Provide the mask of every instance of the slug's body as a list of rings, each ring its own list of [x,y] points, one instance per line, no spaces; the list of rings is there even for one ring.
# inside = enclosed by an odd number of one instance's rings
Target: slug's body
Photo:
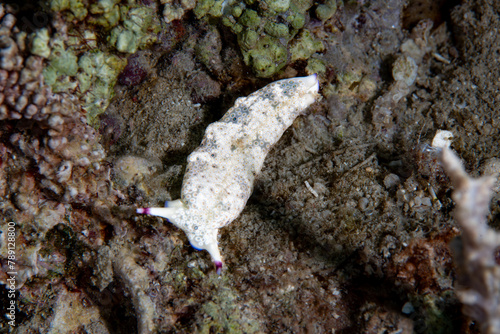
[[[218,121],[208,126],[202,144],[188,158],[188,163],[183,183],[181,199],[165,203],[165,208],[147,208],[137,209],[137,212],[164,217],[185,232],[194,248],[207,250],[211,255],[219,273],[222,266],[222,259],[219,251],[217,237],[218,229],[228,224],[238,217],[251,194],[255,177],[260,172],[265,158],[271,147],[277,142],[284,132],[293,122],[318,96],[319,84],[315,74],[307,77],[281,80],[270,84],[247,97],[237,99],[234,106]]]

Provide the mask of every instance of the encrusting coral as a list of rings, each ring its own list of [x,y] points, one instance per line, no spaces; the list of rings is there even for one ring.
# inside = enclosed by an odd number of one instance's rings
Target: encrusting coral
[[[165,208],[139,208],[136,212],[164,217],[185,232],[192,246],[198,250],[205,249],[210,253],[219,274],[222,266],[222,259],[218,245],[218,230],[232,222],[240,214],[252,192],[255,177],[260,171],[267,153],[298,116],[318,97],[319,85],[316,74],[307,77],[287,79],[275,82],[244,98],[239,98],[231,109],[223,117],[220,121],[212,124],[207,128],[204,139],[199,148],[188,157],[188,164],[184,178],[181,199],[165,203]]]
[[[1,22],[0,37],[0,120],[28,118],[49,119],[51,109],[47,105],[47,101],[50,96],[50,91],[47,86],[43,85],[43,79],[42,75],[43,65],[43,59],[38,56],[30,56],[26,59],[21,55],[26,51],[27,45],[27,37],[26,33],[20,31],[15,27],[16,19],[14,15],[5,11],[3,4],[0,8],[0,18]]]
[[[27,47],[26,34],[15,25],[16,20],[7,7],[0,4],[1,36],[3,43],[0,50],[2,57],[0,65],[0,75],[2,79],[0,83],[0,120],[2,124],[0,135],[5,141],[0,143],[1,163],[2,170],[0,174],[2,187],[0,210],[9,219],[19,224],[19,229],[32,228],[31,232],[26,234],[32,236],[26,239],[25,251],[19,254],[19,261],[24,264],[20,276],[20,286],[30,277],[35,274],[49,274],[39,264],[39,254],[45,234],[55,226],[63,222],[71,209],[68,203],[86,206],[97,204],[96,200],[109,192],[109,168],[104,161],[105,153],[98,141],[98,133],[88,124],[78,97],[65,93],[54,93],[46,83],[43,74],[43,69],[46,62],[41,56],[31,54]],[[35,227],[31,228],[31,219],[36,221]]]

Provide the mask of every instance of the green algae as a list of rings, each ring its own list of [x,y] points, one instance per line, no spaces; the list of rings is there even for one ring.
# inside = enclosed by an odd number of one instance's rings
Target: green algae
[[[113,88],[119,75],[126,64],[125,58],[119,54],[131,54],[147,47],[157,41],[157,36],[161,29],[160,20],[154,8],[142,5],[133,0],[124,1],[118,0],[101,0],[91,3],[80,0],[51,0],[48,4],[50,9],[61,14],[68,24],[68,36],[50,35],[47,29],[41,29],[32,34],[32,41],[31,52],[48,60],[44,73],[45,80],[54,92],[75,92],[83,101],[82,105],[87,112],[87,122],[96,125],[97,117],[106,109],[113,94]],[[96,35],[95,31],[101,32]]]
[[[314,37],[309,30],[302,30],[296,39],[292,42],[290,46],[291,58],[292,62],[301,59],[306,60],[310,58],[314,53],[323,51],[325,48],[322,42],[314,38]]]
[[[265,36],[257,41],[255,47],[247,51],[243,51],[244,62],[251,65],[257,76],[264,77],[268,77],[273,75],[285,66],[287,61],[287,49],[279,40],[270,36]]]
[[[44,28],[37,31],[32,38],[32,42],[31,53],[35,55],[37,55],[44,58],[48,58],[49,57],[51,52],[51,48],[49,46],[50,37],[49,34],[48,29]]]
[[[324,51],[324,45],[309,31],[304,32],[303,29],[309,16],[309,11],[315,4],[310,0],[261,0],[225,1],[223,9],[208,11],[217,3],[213,0],[199,0],[194,11],[197,18],[219,17],[224,25],[237,35],[237,40],[245,62],[258,77],[270,77],[276,74],[288,64],[300,59],[308,60],[313,54]],[[335,12],[337,5],[336,0],[332,0],[326,4],[330,11],[321,17],[325,17]],[[287,54],[292,54],[289,60]],[[328,8],[320,8],[321,11]]]
[[[325,63],[321,59],[315,58],[310,58],[307,63],[306,70],[307,74],[322,74],[326,72],[326,67]]]
[[[229,280],[226,278],[219,279],[219,281],[214,283],[216,286],[216,290],[213,295],[211,300],[204,303],[201,307],[200,312],[203,316],[203,320],[198,325],[198,333],[208,334],[209,333],[260,333],[260,324],[249,314],[242,312],[243,307],[239,302],[238,292],[229,287]],[[245,307],[251,307],[247,301]]]
[[[321,4],[317,6],[316,11],[315,10],[316,15],[320,20],[325,21],[329,19],[336,13],[337,9],[337,5],[336,0],[328,0],[325,4]]]

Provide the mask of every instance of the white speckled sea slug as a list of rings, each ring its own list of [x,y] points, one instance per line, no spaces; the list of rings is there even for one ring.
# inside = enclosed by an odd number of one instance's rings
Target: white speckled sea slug
[[[237,99],[234,106],[219,121],[208,125],[202,144],[188,158],[188,163],[182,187],[181,199],[165,203],[165,207],[143,208],[137,209],[138,213],[148,214],[163,217],[185,232],[192,246],[199,250],[204,249],[209,252],[217,268],[217,273],[221,272],[222,262],[217,239],[219,229],[227,225],[239,216],[251,194],[255,177],[260,172],[265,158],[270,149],[293,122],[318,96],[319,85],[316,74],[305,77],[287,79],[274,82],[246,97]]]

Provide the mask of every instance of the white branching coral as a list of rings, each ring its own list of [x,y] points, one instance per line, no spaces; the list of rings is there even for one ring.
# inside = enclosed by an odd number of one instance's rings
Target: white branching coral
[[[458,277],[457,294],[460,300],[464,305],[464,312],[481,324],[482,333],[489,334],[500,334],[500,266],[496,259],[500,245],[500,234],[488,227],[487,220],[494,181],[493,177],[484,177],[477,179],[470,178],[465,171],[459,158],[448,148],[444,148],[442,152],[443,167],[449,176],[455,188],[453,198],[456,203],[455,217],[462,230],[461,244],[455,253],[458,266]]]
[[[252,192],[255,177],[260,172],[265,158],[270,149],[293,122],[318,96],[319,85],[316,75],[282,80],[270,84],[247,97],[237,99],[234,106],[218,121],[208,126],[202,144],[188,158],[188,163],[182,187],[181,199],[165,203],[166,208],[141,208],[136,212],[164,217],[185,232],[192,246],[197,249],[205,249],[210,253],[219,274],[222,266],[222,260],[217,242],[218,229],[227,225],[239,216]]]

